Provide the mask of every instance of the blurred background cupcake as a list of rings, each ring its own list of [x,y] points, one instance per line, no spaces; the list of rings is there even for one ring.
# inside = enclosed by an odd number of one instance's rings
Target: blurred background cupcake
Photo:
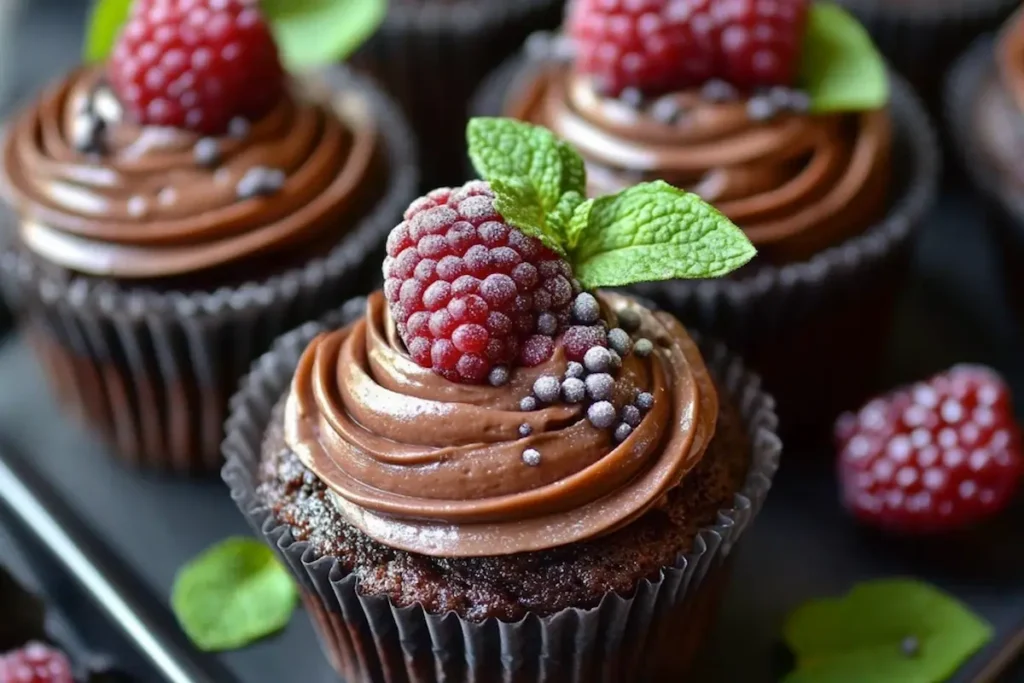
[[[929,104],[939,104],[942,80],[955,57],[979,35],[995,29],[1020,4],[1019,0],[835,0],[856,15],[866,26],[888,59],[918,90]]]
[[[505,115],[546,125],[576,145],[587,160],[591,194],[607,192],[639,180],[662,179],[700,194],[742,227],[759,251],[758,260],[727,279],[697,282],[680,280],[642,286],[638,290],[698,328],[723,337],[760,371],[777,400],[785,436],[824,436],[833,417],[871,394],[892,326],[896,302],[908,271],[912,239],[935,198],[940,159],[931,122],[909,85],[888,71],[862,26],[836,5],[793,0],[779,3],[733,3],[727,13],[673,15],[667,2],[648,3],[643,11],[609,7],[596,0],[571,2],[566,33],[507,63],[492,76],[476,98],[476,113]],[[767,25],[767,38],[750,39],[749,29]],[[761,17],[761,7],[782,8]]]
[[[467,103],[482,79],[508,56],[515,52],[533,31],[555,28],[562,20],[564,0],[390,0],[387,15],[382,26],[352,59],[353,64],[372,73],[401,104],[419,139],[425,187],[457,184],[464,179],[464,129],[468,111]]]
[[[1011,300],[1024,316],[1024,9],[1013,16],[998,33],[982,37],[960,58],[949,77],[946,90],[946,112],[956,150],[968,176],[979,193],[985,198],[1002,247],[1001,252]]]
[[[278,334],[329,309],[340,292],[364,291],[365,260],[383,251],[384,239],[415,190],[417,176],[412,138],[398,109],[368,80],[337,66],[310,77],[287,78],[265,17],[250,4],[232,1],[210,5],[177,2],[150,12],[139,9],[119,34],[129,8],[120,2],[100,3],[87,48],[93,63],[76,70],[35,98],[7,123],[0,169],[0,193],[7,204],[0,247],[0,284],[63,404],[107,438],[122,459],[155,468],[189,472],[216,470],[227,402],[240,376]],[[291,31],[279,51],[290,64],[296,38],[307,56],[318,36],[331,38],[331,49],[321,51],[334,63],[344,37],[333,31],[305,35]],[[157,34],[180,38],[163,49],[150,42]]]

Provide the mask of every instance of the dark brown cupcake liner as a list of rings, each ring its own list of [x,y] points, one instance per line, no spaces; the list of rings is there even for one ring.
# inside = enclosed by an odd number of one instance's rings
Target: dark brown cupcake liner
[[[273,408],[288,387],[302,351],[317,333],[349,322],[363,313],[363,301],[355,300],[343,310],[282,337],[270,352],[261,357],[233,400],[224,447],[226,463],[222,473],[233,498],[257,535],[271,545],[296,577],[328,658],[346,680],[373,683],[457,683],[465,681],[503,681],[507,683],[581,683],[679,679],[706,631],[727,578],[727,559],[737,541],[761,509],[781,457],[773,400],[762,391],[759,379],[746,371],[742,363],[716,343],[702,344],[709,367],[739,408],[753,448],[750,471],[731,508],[720,510],[716,524],[699,531],[693,549],[655,579],[641,581],[633,595],[609,594],[593,609],[567,609],[547,617],[529,616],[512,624],[494,619],[470,622],[453,614],[429,614],[419,605],[398,607],[385,597],[361,595],[356,577],[345,572],[336,558],[320,555],[306,542],[295,542],[289,526],[280,524],[256,496],[263,436]]]
[[[564,0],[401,0],[391,2],[385,22],[376,34],[351,60],[354,65],[371,73],[382,82],[402,105],[419,138],[425,185],[429,188],[458,184],[464,179],[465,133],[468,100],[486,75],[520,47],[532,32],[557,27],[562,19]]]
[[[959,59],[949,74],[944,93],[944,108],[953,148],[969,180],[985,203],[988,217],[999,242],[1004,274],[1008,284],[1010,299],[1018,313],[1024,317],[1024,192],[1016,192],[1004,182],[996,168],[986,158],[975,138],[975,124],[972,115],[982,88],[996,73],[995,51],[998,37],[990,34],[979,38]]]
[[[724,340],[764,377],[766,387],[776,398],[784,436],[789,440],[814,440],[826,434],[832,418],[868,397],[877,388],[873,383],[882,361],[899,294],[910,265],[912,241],[934,203],[940,175],[941,160],[933,124],[908,83],[893,73],[891,107],[894,122],[893,193],[890,209],[883,220],[860,235],[814,256],[808,261],[781,266],[762,266],[751,276],[715,280],[662,282],[637,286],[634,290],[677,315],[684,322]],[[520,57],[507,63],[491,77],[474,100],[474,112],[480,116],[500,113],[507,93],[516,91],[521,80],[530,77],[530,63]]]
[[[978,36],[997,27],[1015,8],[1020,6],[1019,0],[837,0],[862,21],[890,62],[928,96],[929,103],[934,98],[938,100],[943,76],[955,57]]]
[[[37,353],[61,402],[110,441],[116,454],[132,464],[184,473],[215,472],[221,463],[220,446],[229,399],[253,360],[266,350],[276,337],[304,321],[314,319],[346,297],[369,288],[368,269],[378,263],[386,237],[415,195],[418,178],[413,138],[397,107],[368,80],[339,67],[325,75],[331,89],[356,89],[367,98],[378,119],[386,149],[388,184],[385,192],[363,219],[325,256],[265,280],[209,292],[161,292],[68,273],[46,265],[17,245],[16,230],[7,229],[0,237],[0,285],[17,314],[20,329]]]

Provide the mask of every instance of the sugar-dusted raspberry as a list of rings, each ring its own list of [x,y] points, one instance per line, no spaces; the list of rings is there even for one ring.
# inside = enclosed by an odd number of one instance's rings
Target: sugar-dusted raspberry
[[[183,128],[210,135],[225,133],[234,118],[254,120],[266,114],[284,95],[284,73],[274,38],[255,0],[136,0],[132,13],[119,38],[108,66],[110,81],[119,98],[136,120],[144,124]]]
[[[596,346],[607,347],[607,334],[604,327],[600,325],[574,326],[568,328],[563,335],[562,341],[567,357],[572,361],[582,362],[588,351]]]
[[[720,39],[721,65],[718,76],[738,87],[748,91],[760,87],[779,85],[791,85],[796,81],[802,52],[809,0],[732,0],[719,3]]]
[[[837,422],[836,434],[839,451],[839,472],[844,503],[859,519],[891,529],[909,532],[937,532],[972,525],[1004,509],[1017,490],[1024,467],[1021,454],[1021,432],[1014,419],[1009,389],[993,370],[977,366],[959,366],[932,379],[872,401],[855,414],[846,414]]]
[[[601,88],[610,95],[617,96],[629,87],[648,93],[658,93],[701,84],[715,75],[717,40],[713,10],[714,0],[573,0],[568,11],[567,29],[576,47],[576,67],[597,79]]]
[[[494,196],[486,182],[474,181],[460,188],[436,190],[415,201],[405,213],[405,219],[388,237],[384,292],[401,337],[414,361],[455,382],[486,383],[494,367],[520,364],[533,367],[551,358],[555,344],[547,317],[544,330],[538,329],[538,317],[546,313],[560,323],[568,320],[572,293],[572,271],[568,264],[534,238],[526,236],[503,220],[494,208]]]
[[[21,648],[0,656],[0,683],[73,683],[70,663],[65,655],[59,651],[39,642],[33,642]]]

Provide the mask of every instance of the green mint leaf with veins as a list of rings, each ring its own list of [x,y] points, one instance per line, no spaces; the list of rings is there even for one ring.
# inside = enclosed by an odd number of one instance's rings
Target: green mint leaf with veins
[[[580,205],[580,217],[574,217],[577,244],[569,253],[576,276],[585,288],[622,286],[645,281],[720,277],[740,267],[752,259],[756,251],[743,232],[723,215],[696,195],[680,190],[660,180],[630,188],[616,195],[598,198],[589,205]]]
[[[104,61],[113,50],[122,26],[126,23],[130,15],[133,0],[97,0],[91,11],[88,26],[84,52],[84,60],[88,63],[98,63]]]
[[[260,0],[260,7],[275,35],[283,63],[288,70],[297,71],[332,64],[349,56],[376,31],[385,18],[388,0]],[[85,60],[92,63],[104,61],[112,52],[121,29],[130,16],[132,0],[97,0],[92,13],[85,45]]]
[[[815,2],[810,4],[800,70],[799,84],[810,96],[814,113],[874,110],[884,107],[889,98],[889,81],[884,59],[875,46],[865,28],[848,12],[832,2]]]
[[[784,627],[785,641],[796,656],[796,669],[785,678],[784,683],[937,683],[946,680],[992,637],[992,628],[955,599],[930,585],[913,580],[895,579],[861,583],[841,598],[816,601],[803,605],[790,615]],[[907,651],[908,639],[914,647]]]
[[[261,0],[260,5],[275,34],[283,63],[288,70],[297,71],[331,64],[346,58],[375,33],[385,18],[387,10],[387,0]]]
[[[180,570],[172,588],[171,606],[183,629],[196,646],[205,651],[215,651],[239,648],[282,629],[288,623],[297,603],[298,593],[290,574],[278,561],[273,551],[263,543],[247,538],[233,538],[225,541],[207,550]]]
[[[587,200],[577,191],[570,191],[563,194],[555,208],[548,214],[547,219],[552,231],[559,235],[562,248],[572,248],[573,242],[570,232],[572,225],[572,219],[577,208]]]
[[[561,226],[557,222],[557,217],[545,211],[538,195],[537,188],[526,179],[522,177],[513,176],[508,178],[496,177],[491,180],[490,185],[495,194],[495,208],[504,219],[528,236],[534,237],[561,256],[566,257],[565,243]]]

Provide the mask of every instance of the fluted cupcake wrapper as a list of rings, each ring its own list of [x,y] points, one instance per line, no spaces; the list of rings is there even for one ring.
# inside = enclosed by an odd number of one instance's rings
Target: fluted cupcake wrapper
[[[358,299],[320,323],[311,323],[278,340],[272,351],[261,357],[233,400],[224,447],[226,462],[223,473],[233,498],[255,532],[274,549],[298,581],[327,656],[347,681],[373,683],[456,683],[472,681],[502,681],[508,683],[585,683],[654,680],[679,680],[707,630],[727,577],[727,557],[762,507],[781,457],[773,400],[761,390],[760,381],[719,344],[702,344],[708,366],[737,406],[748,431],[753,451],[748,475],[732,506],[719,512],[716,524],[698,532],[693,549],[655,579],[642,581],[632,596],[609,594],[593,609],[567,609],[546,617],[529,616],[512,624],[494,619],[471,622],[454,614],[430,615],[419,605],[399,607],[385,597],[361,595],[356,577],[345,572],[336,558],[320,555],[305,542],[296,542],[288,526],[280,524],[256,496],[262,442],[273,408],[288,387],[302,351],[317,333],[351,321],[364,312]]]
[[[995,29],[1021,3],[1017,0],[837,0],[861,20],[880,48],[897,69],[908,76],[915,84],[929,90],[929,95],[933,95],[932,88],[941,84],[941,77],[950,63],[971,41],[984,32]]]
[[[384,24],[351,60],[354,65],[371,73],[384,84],[402,105],[420,141],[425,185],[429,188],[457,184],[463,180],[467,102],[478,85],[489,72],[518,49],[532,32],[556,27],[562,19],[563,0],[455,0],[415,0],[404,2],[391,2]]]
[[[894,125],[892,198],[885,218],[858,236],[819,253],[808,260],[780,266],[761,265],[752,275],[701,281],[671,281],[641,285],[632,289],[672,312],[689,325],[717,336],[738,352],[764,377],[766,387],[776,397],[785,438],[819,437],[838,413],[853,406],[874,392],[873,379],[879,369],[893,319],[896,300],[909,269],[912,241],[936,199],[941,163],[936,136],[931,121],[912,89],[900,76],[893,74],[890,106]],[[488,81],[474,100],[474,112],[479,115],[495,115],[503,110],[506,97],[520,88],[538,63],[519,57],[505,64]]]
[[[220,447],[228,402],[239,380],[276,337],[304,321],[314,319],[346,297],[370,288],[369,268],[378,268],[386,237],[415,195],[418,179],[412,135],[396,106],[369,81],[340,68],[324,73],[331,89],[355,89],[367,98],[379,122],[388,166],[388,185],[383,195],[329,253],[287,272],[263,280],[209,292],[162,292],[109,280],[79,276],[45,264],[17,244],[16,231],[10,225],[0,237],[0,286],[16,311],[20,329],[38,355],[62,403],[112,443],[114,452],[129,463],[182,473],[215,473],[221,464]]]

